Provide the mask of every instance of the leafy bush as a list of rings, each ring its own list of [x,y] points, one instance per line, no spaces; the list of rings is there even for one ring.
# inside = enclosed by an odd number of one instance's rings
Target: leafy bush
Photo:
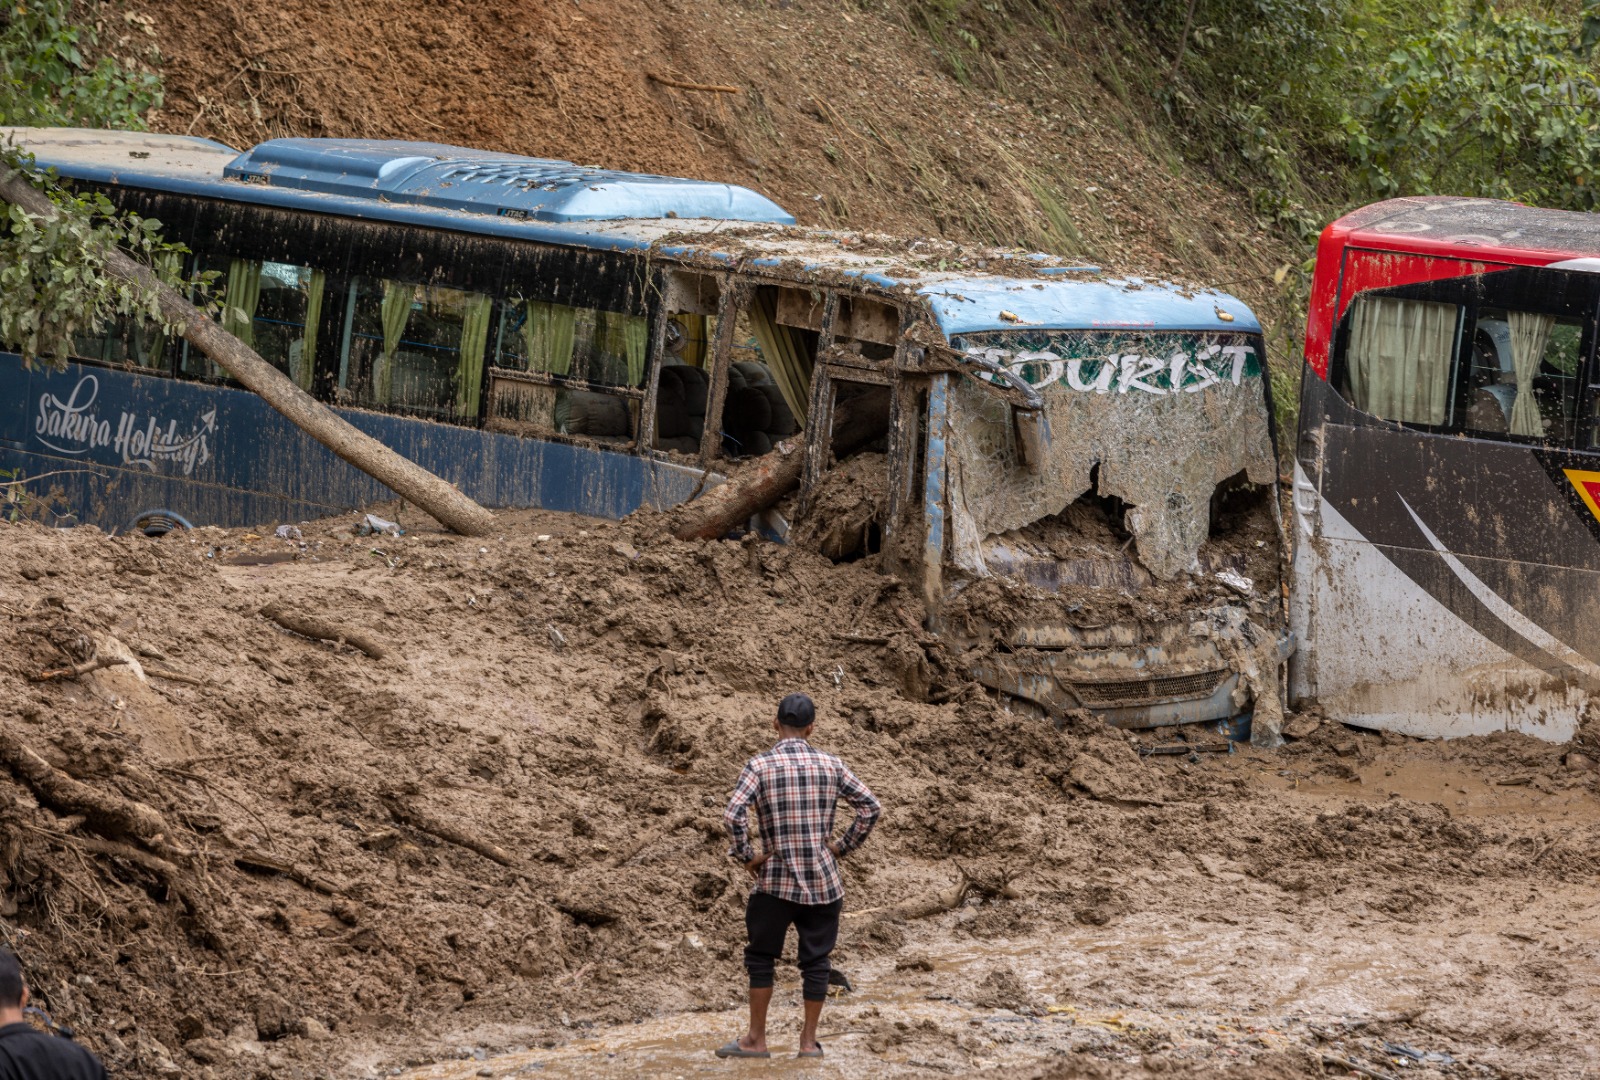
[[[105,196],[72,194],[36,175],[27,156],[9,145],[0,147],[0,180],[19,172],[47,192],[57,208],[53,219],[35,218],[14,205],[0,203],[0,345],[20,351],[27,362],[41,356],[62,359],[71,353],[74,334],[97,331],[106,321],[123,315],[162,321],[152,293],[105,273],[105,252],[117,246],[153,266],[168,283],[179,282],[183,247],[162,242],[159,222],[117,213]],[[97,43],[93,30],[72,24],[70,4],[62,0],[42,0],[0,11],[0,124],[142,128],[144,111],[160,102],[160,82],[155,75],[138,72],[107,56],[92,63],[83,54]]]
[[[74,24],[68,0],[37,0],[31,3],[13,2],[0,10],[0,123],[9,125],[143,128],[143,113],[161,103],[161,83],[156,75],[135,70],[109,55],[92,62],[87,57],[99,43],[94,29]]]
[[[1152,89],[1187,141],[1189,156],[1221,165],[1250,187],[1258,212],[1295,235],[1313,236],[1323,215],[1313,207],[1324,201],[1342,152],[1336,138],[1366,45],[1360,29],[1361,0],[1145,0],[1134,9],[1143,13],[1153,40],[1170,49],[1172,57]]]
[[[161,241],[158,221],[117,213],[103,195],[79,196],[57,189],[48,191],[58,210],[52,221],[32,216],[16,206],[0,203],[0,342],[19,351],[29,361],[41,356],[63,358],[71,354],[74,334],[96,331],[108,320],[121,316],[141,317],[164,324],[154,293],[105,272],[105,252],[118,247],[158,269],[169,283],[178,280],[184,248]]]
[[[1362,188],[1376,195],[1455,194],[1498,197],[1578,209],[1592,209],[1596,203],[1595,184],[1600,166],[1600,87],[1591,71],[1587,52],[1595,44],[1593,15],[1579,31],[1522,14],[1502,14],[1485,3],[1476,3],[1463,16],[1436,15],[1426,32],[1401,41],[1376,70],[1371,92],[1354,102],[1343,121],[1348,150]]]

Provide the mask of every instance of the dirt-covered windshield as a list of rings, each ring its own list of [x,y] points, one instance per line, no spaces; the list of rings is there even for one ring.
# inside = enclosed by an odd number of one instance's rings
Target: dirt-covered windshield
[[[1044,399],[1044,436],[1034,461],[1019,450],[1018,428],[1009,405],[969,375],[954,388],[951,412],[951,488],[953,560],[975,574],[986,575],[984,540],[1059,513],[1087,492],[1122,500],[1138,560],[1158,579],[1168,580],[1195,568],[1199,549],[1208,534],[1212,496],[1220,483],[1242,473],[1253,484],[1271,484],[1275,471],[1264,382],[1264,354],[1259,337],[1244,334],[1123,331],[1012,331],[968,335],[953,342],[961,352],[1004,366],[1036,389]]]

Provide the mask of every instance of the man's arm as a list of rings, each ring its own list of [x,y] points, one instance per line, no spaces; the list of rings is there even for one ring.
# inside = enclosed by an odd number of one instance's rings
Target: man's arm
[[[871,792],[853,773],[847,766],[842,766],[842,774],[840,782],[840,794],[855,810],[855,818],[847,831],[832,846],[837,855],[844,856],[862,845],[875,827],[881,812],[880,804]]]
[[[746,866],[757,857],[749,840],[748,813],[750,804],[759,793],[760,785],[759,776],[752,762],[747,762],[739,777],[724,816],[724,820],[733,840],[728,855]]]

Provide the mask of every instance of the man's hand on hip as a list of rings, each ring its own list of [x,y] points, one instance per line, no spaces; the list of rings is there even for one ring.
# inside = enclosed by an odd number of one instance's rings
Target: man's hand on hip
[[[744,866],[748,873],[753,877],[758,877],[764,864],[771,858],[771,854],[764,854],[745,863]]]

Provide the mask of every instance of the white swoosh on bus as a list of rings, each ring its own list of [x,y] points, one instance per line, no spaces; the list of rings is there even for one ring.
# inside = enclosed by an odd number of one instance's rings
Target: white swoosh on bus
[[[1512,630],[1539,648],[1594,679],[1600,680],[1600,667],[1556,638],[1511,605],[1468,569],[1457,557],[1447,550],[1405,499],[1396,492],[1402,503],[1430,544],[1467,588],[1498,618]]]

